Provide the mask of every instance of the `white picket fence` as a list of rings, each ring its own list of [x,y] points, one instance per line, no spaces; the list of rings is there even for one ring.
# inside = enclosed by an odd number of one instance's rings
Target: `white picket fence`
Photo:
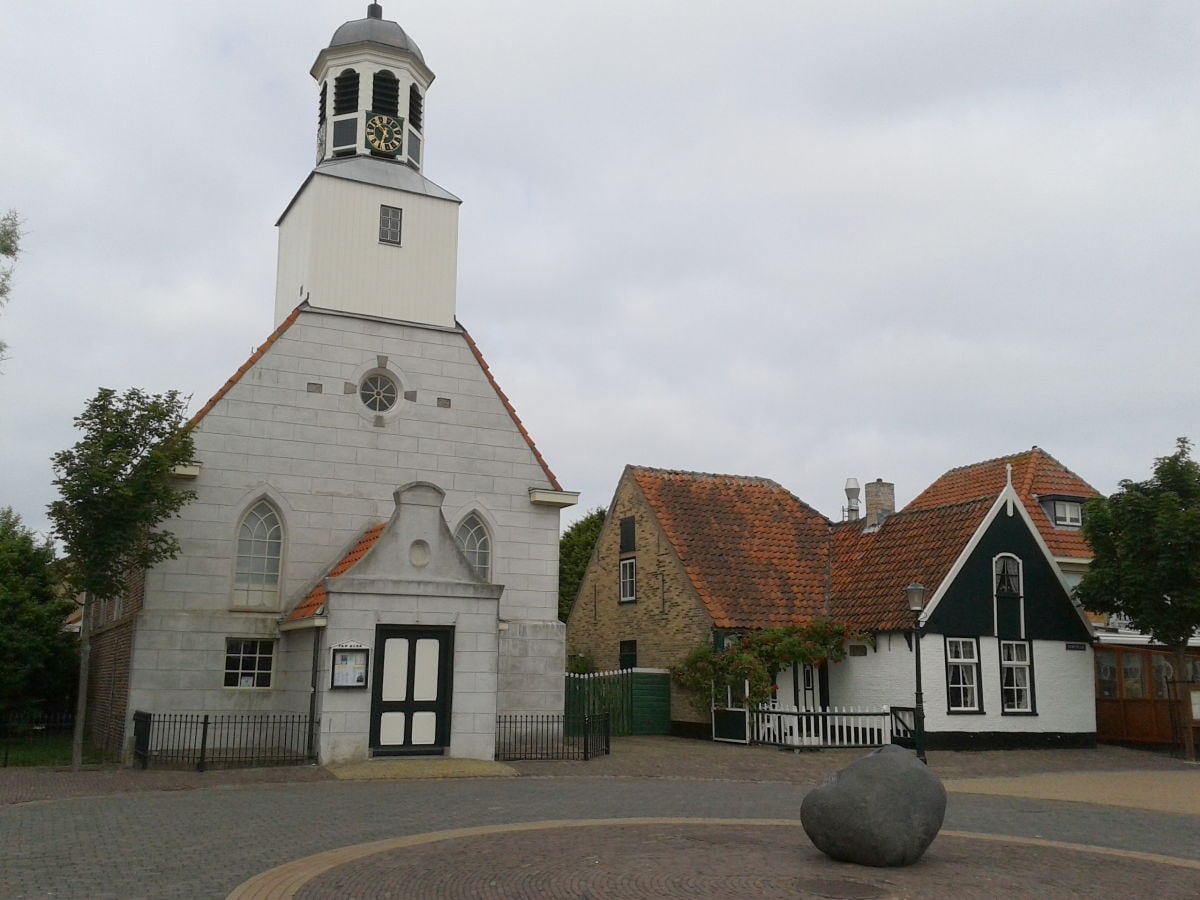
[[[834,707],[817,711],[802,710],[773,703],[768,706],[747,710],[749,739],[752,743],[801,748],[814,748],[879,747],[892,742],[891,715],[889,710],[852,707]]]

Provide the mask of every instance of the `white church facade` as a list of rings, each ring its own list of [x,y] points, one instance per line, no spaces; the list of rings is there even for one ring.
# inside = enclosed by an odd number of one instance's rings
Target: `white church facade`
[[[342,24],[311,70],[321,92],[317,164],[280,218],[275,331],[192,420],[198,467],[180,474],[198,495],[171,524],[183,554],[145,573],[120,607],[96,613],[92,709],[128,750],[134,709],[158,713],[309,713],[316,722],[314,748],[323,763],[409,753],[492,759],[497,714],[562,712],[565,628],[557,619],[559,512],[578,498],[558,484],[455,311],[459,199],[424,177],[425,95],[434,77],[414,42],[372,2],[365,18]]]

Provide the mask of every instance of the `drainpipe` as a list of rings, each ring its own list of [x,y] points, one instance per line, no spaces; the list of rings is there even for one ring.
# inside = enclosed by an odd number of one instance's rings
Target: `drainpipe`
[[[309,718],[308,755],[310,759],[316,759],[316,734],[317,722],[316,715],[320,641],[320,637],[322,629],[313,627],[313,641],[309,712]]]

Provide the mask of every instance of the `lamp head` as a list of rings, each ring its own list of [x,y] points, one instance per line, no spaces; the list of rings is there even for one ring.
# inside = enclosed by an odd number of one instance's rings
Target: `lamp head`
[[[915,613],[919,613],[924,608],[926,589],[924,585],[917,583],[913,583],[903,589],[906,596],[909,610]]]

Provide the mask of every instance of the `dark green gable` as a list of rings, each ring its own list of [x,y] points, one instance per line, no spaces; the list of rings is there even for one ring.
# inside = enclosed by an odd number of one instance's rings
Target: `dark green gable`
[[[1022,561],[1025,622],[1025,640],[1090,641],[1091,637],[1025,520],[1015,507],[1011,516],[1002,507],[928,621],[924,632],[956,636],[997,636],[1008,639],[1019,639],[1020,608],[1018,599],[998,598],[996,610],[1000,633],[996,635],[993,623],[993,558],[1008,552]]]

